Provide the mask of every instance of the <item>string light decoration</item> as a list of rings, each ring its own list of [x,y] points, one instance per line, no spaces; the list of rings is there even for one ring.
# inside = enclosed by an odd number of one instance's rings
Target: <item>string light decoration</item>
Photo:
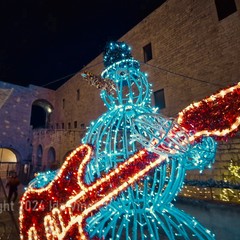
[[[231,175],[235,177],[236,179],[240,179],[240,166],[234,165],[233,162],[231,162],[229,167],[228,168],[231,173]]]
[[[57,174],[58,170],[50,171],[50,170],[46,172],[42,172],[36,173],[35,178],[31,181],[29,182],[28,186],[32,188],[40,188],[44,187],[50,183],[55,177]]]
[[[183,127],[192,134],[190,140],[193,141],[198,138],[204,135],[213,137],[218,140],[225,140],[229,136],[233,136],[238,130],[239,132],[240,124],[240,82],[234,86],[222,90],[218,93],[215,94],[196,103],[192,104],[179,113],[177,121]]]
[[[234,165],[232,161],[231,162],[228,168],[229,172],[231,173],[230,176],[232,176],[236,182],[240,183],[240,166],[236,165]],[[230,201],[229,196],[230,195],[234,196],[236,194],[234,190],[234,189],[229,188],[225,188],[222,191],[221,195],[220,193],[220,199],[224,201]],[[224,180],[226,182],[230,181],[229,180],[229,179],[225,177]],[[238,198],[238,202],[240,202],[240,198]]]
[[[83,71],[85,72],[81,73],[82,78],[86,80],[91,86],[94,86],[99,89],[104,90],[106,90],[108,94],[109,93],[113,92],[116,88],[115,87],[114,82],[109,79],[101,78],[101,76],[99,76],[87,71]]]
[[[106,68],[102,73],[101,78],[111,80],[114,84],[114,91],[109,91],[105,88],[101,88],[101,97],[108,111],[91,124],[85,136],[82,140],[83,145],[78,148],[67,158],[62,167],[52,181],[43,183],[38,182],[39,178],[29,187],[23,196],[20,209],[20,223],[21,239],[39,239],[43,240],[68,239],[130,239],[153,240],[165,238],[170,239],[214,239],[214,235],[194,218],[174,206],[172,202],[183,186],[186,170],[197,169],[202,169],[214,162],[216,150],[216,142],[211,136],[204,136],[205,132],[196,126],[197,131],[186,121],[192,113],[196,113],[196,108],[189,107],[182,112],[177,120],[164,117],[156,113],[158,109],[151,106],[151,100],[152,90],[145,73],[141,72],[139,62],[133,59],[127,44],[120,42],[107,44],[104,56],[104,64]],[[211,101],[207,101],[203,104],[214,106],[216,98]],[[239,116],[235,116],[236,121],[231,120],[230,125],[234,125]],[[198,111],[203,112],[201,103]],[[230,104],[230,100],[222,101]],[[228,92],[223,96],[229,97]],[[210,113],[209,117],[214,117]],[[198,130],[201,134],[197,135]],[[212,127],[208,128],[212,131]]]
[[[132,55],[131,54],[131,47],[129,46],[124,42],[110,42],[108,43],[107,43],[103,54],[104,66],[107,68],[117,62],[128,59],[133,59]]]
[[[169,119],[158,114],[143,114],[138,116],[133,120],[132,129],[132,138],[143,146],[150,151],[160,155],[164,152],[170,156],[175,156],[181,154],[185,154],[185,162],[184,166],[186,170],[197,169],[203,170],[206,166],[210,166],[214,161],[215,156],[216,152],[216,142],[210,137],[204,137],[199,141],[194,144],[190,144],[191,136],[185,131],[183,127],[178,124],[175,119]]]

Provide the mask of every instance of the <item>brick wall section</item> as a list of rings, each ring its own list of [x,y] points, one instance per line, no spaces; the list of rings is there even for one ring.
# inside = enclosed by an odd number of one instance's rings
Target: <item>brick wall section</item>
[[[167,108],[161,112],[167,115],[173,115],[193,101],[199,100],[222,87],[211,84],[219,84],[225,86],[239,81],[240,45],[240,34],[239,13],[237,12],[219,22],[217,16],[214,1],[205,0],[201,1],[183,0],[179,1],[175,0],[169,0],[121,38],[133,47],[134,57],[143,62],[143,52],[142,47],[151,41],[153,52],[153,59],[148,62],[149,64],[181,74],[212,83],[208,84],[182,77],[142,64],[142,68],[149,73],[149,79],[153,84],[154,90],[164,88],[165,90]]]
[[[228,167],[230,162],[231,162],[235,165],[236,165],[240,166],[240,135],[235,138],[230,140],[226,143],[219,143],[218,148],[218,150],[216,160],[213,167],[214,171],[214,179],[219,180],[223,179],[226,177],[233,180],[233,177],[231,173],[227,168]],[[240,185],[240,178],[238,182]],[[238,178],[234,178],[235,180]]]
[[[63,121],[67,128],[69,121],[71,124],[72,127],[75,120],[79,124],[83,124],[87,126],[95,119],[105,111],[102,100],[100,98],[100,90],[93,86],[91,86],[82,78],[81,74],[83,70],[76,75],[59,88],[56,92],[56,99],[57,99],[54,113],[53,114],[53,124],[59,123],[60,125]],[[99,75],[103,68],[102,64],[98,68],[91,68],[91,66],[95,66],[98,62],[102,63],[102,56],[98,58],[89,65],[87,70]],[[80,98],[78,102],[77,98],[77,92],[78,88],[80,91]],[[65,106],[63,109],[62,102],[65,98]]]

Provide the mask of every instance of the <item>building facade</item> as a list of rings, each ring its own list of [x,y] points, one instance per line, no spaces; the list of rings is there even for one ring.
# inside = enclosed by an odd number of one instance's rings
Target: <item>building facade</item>
[[[30,167],[33,162],[33,138],[34,118],[39,118],[35,108],[37,107],[43,110],[44,113],[38,121],[42,123],[41,128],[48,128],[50,123],[50,117],[51,113],[54,109],[55,101],[55,91],[31,85],[28,87],[24,87],[3,82],[0,82],[0,123],[1,133],[0,142],[1,176],[4,177],[4,171],[17,170],[21,173],[25,165],[25,178],[30,172]],[[38,162],[41,157],[42,152],[38,149]]]
[[[168,117],[176,117],[177,113],[194,101],[198,101],[222,89],[239,82],[240,76],[240,0],[221,1],[217,0],[204,0],[200,1],[190,0],[168,0],[118,40],[125,42],[132,47],[132,56],[141,63],[141,70],[148,74],[149,80],[153,85],[153,96],[152,103],[160,108],[159,112]],[[36,171],[49,169],[53,163],[59,166],[70,151],[80,144],[86,128],[92,121],[97,119],[106,109],[100,98],[100,91],[86,82],[79,73],[73,77],[55,91],[45,89],[39,90],[30,88],[26,90],[32,96],[29,100],[19,101],[20,109],[23,108],[21,119],[26,120],[24,132],[31,132],[29,139],[30,143],[18,147],[28,149],[28,144],[32,144],[28,151],[28,155],[31,155],[31,162]],[[240,182],[238,171],[240,164],[240,136],[238,135],[226,143],[219,143],[216,161],[212,168],[199,173],[199,171],[190,171],[187,177],[187,184],[181,193],[186,196],[193,196],[197,194],[197,198],[203,198],[236,202],[240,202],[240,193],[238,189]],[[51,106],[52,110],[48,117],[47,125],[41,129],[36,128],[32,130],[29,120],[32,112],[32,106],[34,102],[40,106]],[[99,76],[104,69],[102,53],[92,61],[81,71],[88,70]],[[7,147],[5,143],[18,144],[19,138],[15,140],[8,137],[14,134],[14,130],[8,127],[9,134],[2,135],[1,143],[3,147]],[[9,109],[14,99],[12,94],[0,109],[0,114]],[[6,128],[7,122],[1,118],[1,125]],[[227,187],[222,182],[230,182],[231,187]],[[45,105],[41,103],[38,99],[46,100]],[[1,89],[12,89],[1,85]],[[24,155],[20,161],[28,157]],[[17,88],[22,89],[16,85],[13,89]],[[28,102],[27,107],[24,101]]]

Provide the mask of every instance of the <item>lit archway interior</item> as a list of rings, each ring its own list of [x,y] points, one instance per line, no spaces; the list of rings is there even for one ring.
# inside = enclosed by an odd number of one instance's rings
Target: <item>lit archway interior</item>
[[[10,162],[15,163],[17,162],[17,158],[14,152],[9,149],[5,148],[0,148],[0,160],[1,164],[3,162]]]
[[[17,157],[15,153],[11,150],[6,148],[0,148],[0,176],[3,178],[7,176],[11,171],[16,171],[17,165]]]

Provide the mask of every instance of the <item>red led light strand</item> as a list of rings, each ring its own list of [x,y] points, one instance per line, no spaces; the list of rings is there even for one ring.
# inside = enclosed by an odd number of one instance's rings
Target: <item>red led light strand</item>
[[[21,239],[30,239],[41,238],[41,240],[46,239],[67,239],[73,231],[81,240],[88,239],[88,236],[84,229],[86,223],[86,219],[92,214],[93,214],[103,206],[109,202],[134,183],[143,177],[151,170],[166,160],[166,156],[161,156],[150,153],[146,150],[140,151],[124,162],[119,164],[117,167],[101,177],[91,184],[88,185],[83,181],[87,164],[91,161],[92,148],[87,145],[81,145],[67,160],[57,177],[44,189],[30,189],[24,194],[21,209],[20,223],[21,229]],[[72,189],[74,194],[70,195],[63,200],[61,199],[57,199],[60,205],[49,210],[45,206],[37,212],[37,225],[31,222],[32,216],[26,210],[26,201],[34,202],[36,198],[40,200],[46,198],[46,197],[55,199],[54,193],[51,193],[51,189],[56,185],[58,189],[60,182],[65,182],[66,174],[70,172],[74,175],[77,182],[76,186]],[[82,208],[75,211],[72,211],[76,203],[81,204]],[[76,166],[80,166],[77,170]],[[49,199],[45,204],[48,204]]]
[[[193,141],[198,138],[204,135],[214,137],[218,140],[225,140],[226,136],[232,135],[238,131],[240,127],[240,82],[238,84],[229,88],[223,90],[211,96],[196,103],[191,104],[179,113],[177,121],[183,128],[189,132],[191,136],[189,141]]]

